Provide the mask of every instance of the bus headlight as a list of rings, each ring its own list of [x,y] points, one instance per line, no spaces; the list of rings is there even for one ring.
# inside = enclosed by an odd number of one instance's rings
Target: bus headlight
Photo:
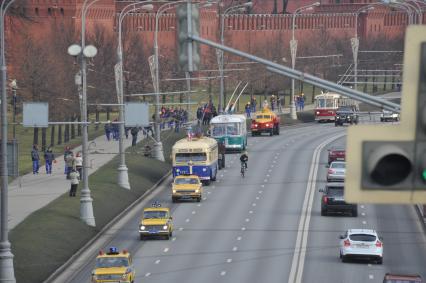
[[[167,230],[168,228],[167,224],[166,226],[165,224],[163,227],[163,230]]]
[[[321,113],[318,111],[317,110],[316,115],[319,115]]]
[[[141,225],[140,228],[140,230],[145,230],[145,226]]]
[[[196,188],[195,193],[199,193],[199,189],[197,189]]]
[[[205,172],[208,170],[205,168],[202,169],[204,173]]]
[[[176,190],[173,190],[174,195],[176,192]]]

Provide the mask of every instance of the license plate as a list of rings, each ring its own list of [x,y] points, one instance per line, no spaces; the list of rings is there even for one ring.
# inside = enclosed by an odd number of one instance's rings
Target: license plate
[[[157,230],[153,230],[148,232],[151,234],[156,234],[159,232]]]
[[[369,247],[368,245],[364,245],[360,244],[362,245],[356,245],[357,248],[366,249],[370,248]]]
[[[340,158],[336,158],[336,161],[344,161],[344,158],[342,157],[338,157]]]

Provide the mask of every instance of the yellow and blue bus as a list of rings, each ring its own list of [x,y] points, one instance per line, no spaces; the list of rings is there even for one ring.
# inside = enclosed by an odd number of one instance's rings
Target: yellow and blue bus
[[[215,181],[218,169],[218,144],[216,140],[208,137],[193,137],[191,138],[185,138],[176,142],[172,148],[173,177],[186,174],[197,175],[207,186],[211,181]]]
[[[247,132],[246,117],[243,115],[239,115],[220,115],[213,118],[210,122],[210,130],[211,136],[219,142],[223,142],[227,150],[237,150],[241,151],[246,149],[247,145]]]

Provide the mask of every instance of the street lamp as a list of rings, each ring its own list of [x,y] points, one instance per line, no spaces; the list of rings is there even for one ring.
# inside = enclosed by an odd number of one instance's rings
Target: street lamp
[[[118,22],[119,26],[118,35],[117,58],[118,61],[116,65],[116,76],[118,72],[119,84],[117,89],[119,92],[117,96],[118,100],[119,108],[119,146],[120,162],[118,168],[118,185],[123,188],[130,189],[130,185],[128,175],[128,169],[125,162],[124,137],[125,132],[124,117],[124,93],[123,80],[124,82],[123,73],[123,59],[122,36],[122,22],[125,16],[129,14],[130,12],[138,10],[153,10],[153,4],[144,5],[140,7],[134,7],[138,4],[144,3],[148,1],[144,1],[140,2],[127,5],[120,13]],[[126,10],[127,8],[133,6],[133,9]]]
[[[4,20],[7,10],[15,0],[11,0],[6,4],[7,0],[4,0],[0,7],[0,29],[1,69],[2,76],[1,97],[1,137],[2,135],[1,144],[1,185],[1,204],[0,251],[0,282],[15,283],[16,281],[14,274],[13,257],[14,257],[11,251],[11,245],[8,239],[8,170],[7,165],[8,161],[7,152],[7,139],[8,135],[7,120],[7,95],[6,91],[7,77],[7,70],[5,54],[5,22]]]
[[[18,88],[16,79],[15,79],[11,81],[9,85],[12,91],[12,98],[13,116],[13,140],[16,141],[16,114],[17,98],[16,93]]]
[[[292,19],[292,40],[290,41],[290,45],[292,64],[292,69],[296,69],[295,68],[297,49],[297,40],[295,40],[295,21],[296,15],[301,13],[302,11],[306,10],[310,10],[314,7],[320,5],[320,2],[315,2],[315,3],[305,6],[299,8],[294,11]],[[295,87],[295,81],[293,77],[291,83],[290,111],[290,115],[292,119],[297,119],[295,101],[294,97]]]
[[[223,113],[224,109],[225,102],[224,77],[224,53],[223,51],[218,49],[217,52],[219,62],[220,82],[220,90],[219,103],[218,107],[220,113]],[[221,35],[220,33],[221,44],[224,45],[224,24],[225,16],[229,13],[237,11],[243,11],[247,8],[252,6],[252,2],[246,2],[246,3],[239,5],[232,6],[228,8],[222,13],[221,18]]]
[[[370,10],[372,10],[375,8],[371,5],[369,5],[361,8],[355,12],[355,35],[351,40],[351,44],[353,56],[354,64],[354,86],[355,90],[357,90],[358,84],[358,76],[357,78],[358,72],[358,54],[359,48],[358,27],[358,18],[360,13],[363,13]]]

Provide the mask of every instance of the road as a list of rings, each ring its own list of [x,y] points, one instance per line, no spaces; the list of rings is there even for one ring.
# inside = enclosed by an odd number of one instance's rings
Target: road
[[[420,273],[426,279],[426,240],[413,206],[390,206],[360,205],[359,217],[339,216],[320,217],[320,189],[325,179],[328,142],[337,138],[332,144],[344,144],[345,127],[336,127],[332,124],[309,124],[296,127],[283,128],[281,135],[273,137],[263,136],[249,139],[249,166],[246,178],[242,178],[239,172],[240,166],[237,154],[227,155],[227,168],[220,171],[217,182],[205,188],[203,202],[171,204],[169,181],[155,198],[172,209],[175,228],[174,236],[170,241],[160,240],[139,241],[137,230],[140,217],[134,217],[119,230],[108,245],[126,249],[132,253],[137,273],[135,282],[201,282],[205,283],[228,282],[380,282],[386,272]],[[340,263],[338,255],[338,237],[346,228],[375,228],[384,239],[384,265],[363,263]],[[95,254],[90,259],[86,259],[83,267],[70,282],[76,283],[89,282]]]

